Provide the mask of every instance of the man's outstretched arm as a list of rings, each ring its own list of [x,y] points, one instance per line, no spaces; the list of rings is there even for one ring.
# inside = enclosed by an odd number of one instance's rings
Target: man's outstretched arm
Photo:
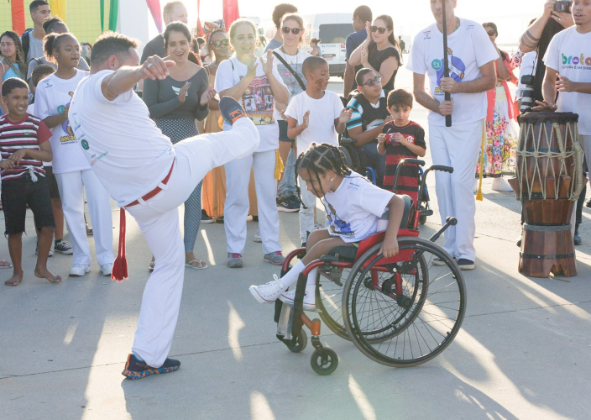
[[[136,66],[125,66],[118,69],[112,74],[106,77],[103,81],[101,86],[102,92],[106,99],[112,101],[120,95],[132,89],[141,80],[148,78],[154,80],[158,79],[163,80],[168,76],[168,68],[176,64],[172,61],[165,61],[161,58],[157,56],[151,56],[142,65]]]

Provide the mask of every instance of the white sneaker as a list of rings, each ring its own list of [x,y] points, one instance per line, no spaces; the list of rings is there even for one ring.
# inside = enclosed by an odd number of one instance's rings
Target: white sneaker
[[[260,231],[261,230],[257,229],[254,235],[253,241],[258,243],[262,243],[262,240],[260,235]]]
[[[274,280],[263,285],[259,285],[257,286],[253,285],[249,287],[249,289],[254,298],[260,303],[271,303],[275,302],[282,292],[286,289],[281,282],[278,276],[274,275]]]
[[[499,178],[494,178],[492,184],[492,190],[500,192],[513,192],[513,190],[507,180],[501,177],[497,177]]]
[[[100,268],[101,273],[105,276],[111,276],[113,265],[114,264],[103,264],[105,265],[101,265]]]
[[[85,274],[90,272],[90,267],[87,265],[73,265],[70,269],[69,271],[69,275],[75,277],[79,277],[85,275]]]
[[[315,299],[316,285],[311,285],[305,287],[305,293],[303,301],[303,309],[310,311],[316,311]],[[281,294],[279,298],[284,303],[293,308],[294,304],[294,300],[296,291],[294,287],[294,289]]]

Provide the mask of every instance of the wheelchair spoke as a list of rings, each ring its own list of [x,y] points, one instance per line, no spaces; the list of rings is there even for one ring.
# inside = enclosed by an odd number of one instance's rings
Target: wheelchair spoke
[[[429,360],[445,349],[459,331],[465,310],[465,290],[462,276],[454,262],[436,245],[424,240],[414,238],[400,244],[401,253],[405,249],[408,255],[413,255],[412,260],[373,268],[379,262],[371,252],[377,252],[378,248],[370,250],[356,266],[359,272],[348,280],[343,300],[347,305],[347,316],[344,320],[352,340],[362,352],[378,362],[393,366],[412,366]],[[378,284],[372,287],[366,283],[372,272],[378,273]],[[439,265],[432,264],[437,257]]]

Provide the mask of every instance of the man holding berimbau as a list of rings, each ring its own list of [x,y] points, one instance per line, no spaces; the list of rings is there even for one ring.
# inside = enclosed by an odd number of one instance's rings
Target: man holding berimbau
[[[429,0],[436,22],[418,34],[415,38],[406,67],[414,73],[414,93],[416,100],[430,111],[429,116],[430,148],[434,164],[454,167],[453,174],[436,171],[436,190],[442,223],[450,216],[458,219],[457,226],[451,226],[445,233],[446,240],[444,248],[450,255],[456,258],[461,269],[470,270],[475,268],[475,200],[473,190],[474,174],[482,141],[487,108],[486,91],[494,88],[496,84],[494,62],[499,56],[483,27],[478,23],[455,16],[456,0]],[[447,64],[444,60],[444,25],[447,30]],[[425,90],[425,73],[430,79],[430,91]],[[452,122],[451,127],[446,127],[446,119],[450,115]],[[444,77],[445,63],[448,67],[450,77]],[[450,100],[445,100],[445,93],[451,94]]]

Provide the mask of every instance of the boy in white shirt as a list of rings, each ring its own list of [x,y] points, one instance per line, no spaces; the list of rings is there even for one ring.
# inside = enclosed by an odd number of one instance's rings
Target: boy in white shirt
[[[341,100],[337,94],[326,90],[330,77],[328,63],[322,57],[307,57],[302,66],[302,72],[306,78],[308,83],[306,91],[294,96],[284,114],[288,117],[288,138],[297,139],[297,155],[307,152],[312,143],[324,143],[338,147],[338,135],[344,132],[347,123],[351,117],[352,111],[345,109]],[[306,242],[308,233],[314,230],[316,197],[307,190],[305,182],[299,177],[301,198],[300,221],[300,235],[303,247]]]

